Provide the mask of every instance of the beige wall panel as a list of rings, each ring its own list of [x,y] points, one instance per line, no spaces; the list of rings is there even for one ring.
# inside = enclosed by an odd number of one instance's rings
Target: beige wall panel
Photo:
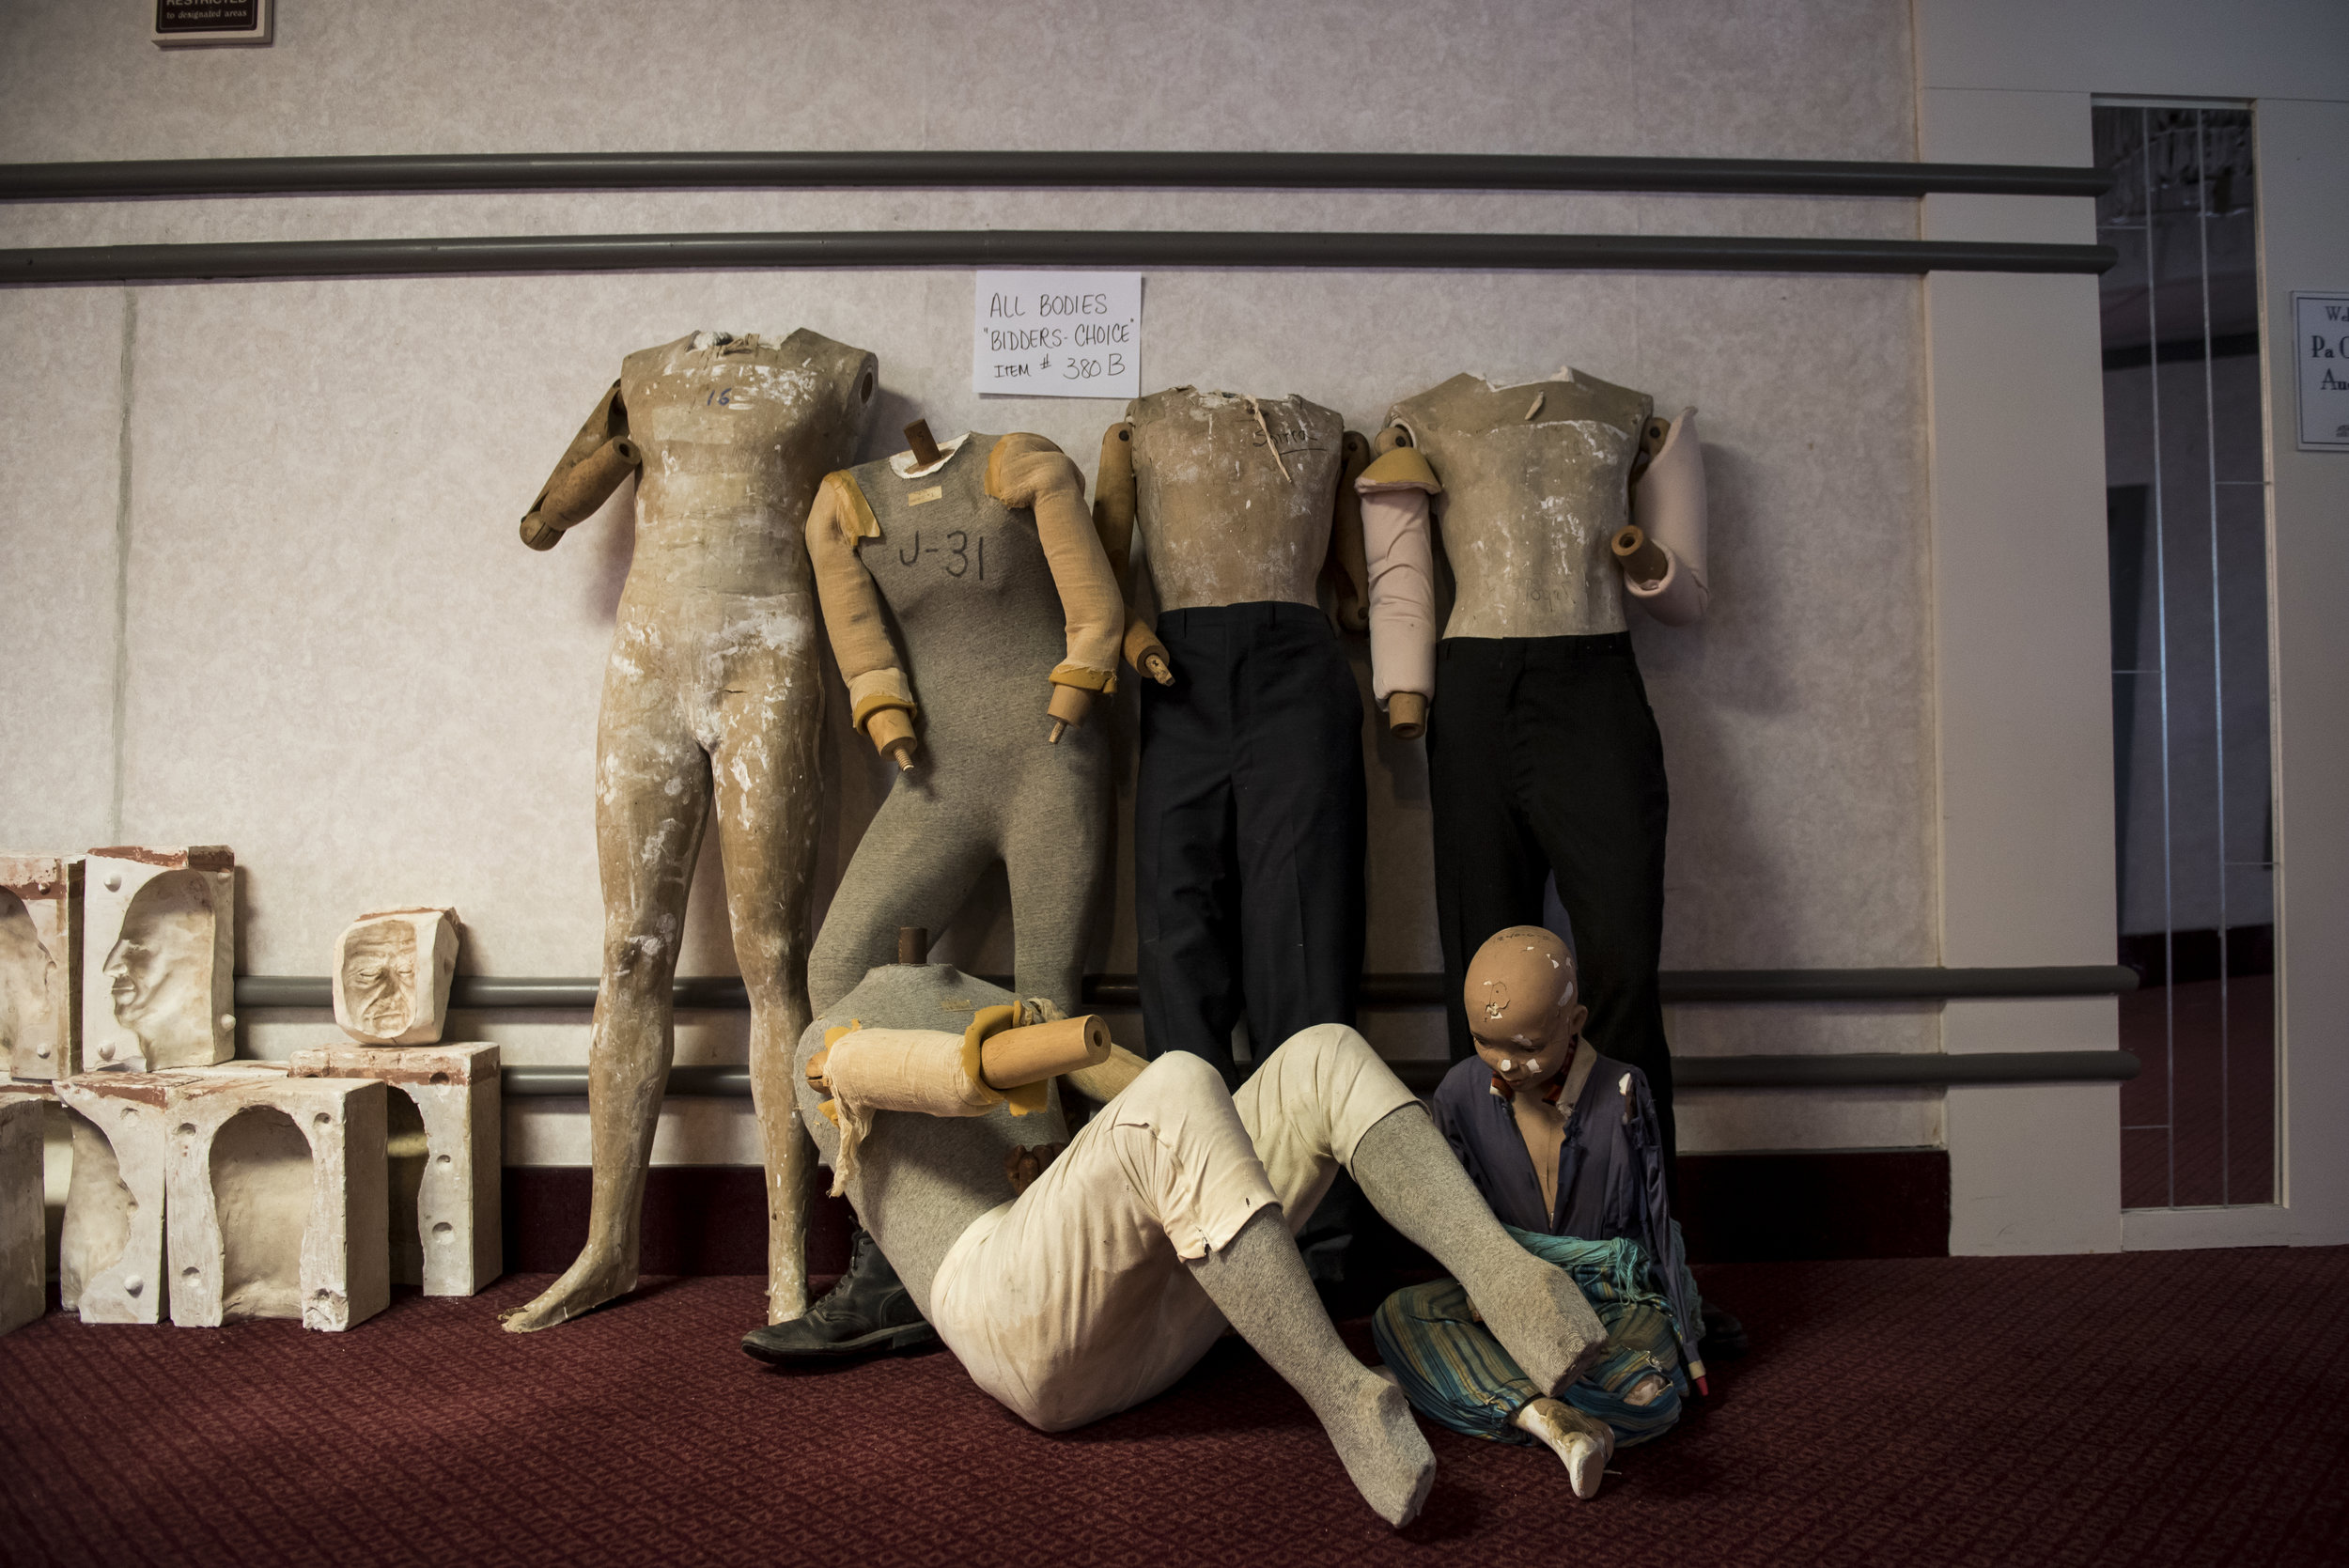
[[[0,365],[7,365],[9,390],[0,422],[0,624],[5,624],[5,675],[0,675],[0,851],[69,854],[109,840],[113,765],[118,448],[123,426],[126,292],[94,289],[0,290]]]
[[[803,324],[878,352],[885,388],[869,453],[894,449],[898,425],[1040,430],[1091,467],[1116,402],[976,397],[969,389],[970,272],[364,280],[144,288],[133,426],[123,837],[234,844],[242,867],[244,971],[321,974],[334,933],[358,910],[397,901],[453,903],[467,922],[466,972],[587,975],[599,946],[590,781],[600,675],[628,557],[627,492],[550,556],[521,549],[514,521],[624,353],[702,326],[776,333]],[[474,8],[430,0],[397,12],[288,10],[270,50],[160,52],[100,8],[25,8],[0,76],[0,159],[773,146],[1298,147],[1904,158],[1916,145],[1905,5],[1439,6],[1413,11],[1411,49],[1379,17],[1340,6],[1180,5],[1151,23],[1180,47],[1136,48],[1131,22],[1095,7],[1044,2],[972,15],[941,4]],[[1565,363],[1702,408],[1716,505],[1714,615],[1697,629],[1639,632],[1675,791],[1666,962],[1688,966],[1918,964],[1933,959],[1919,285],[1909,279],[1210,271],[1151,273],[1143,380],[1307,395],[1372,430],[1391,402],[1463,369],[1532,380]],[[39,206],[0,210],[0,244],[54,244],[404,235],[981,226],[1610,231],[1908,237],[1912,203],[1567,194],[1140,192],[680,192],[303,198]],[[1369,732],[1371,970],[1437,969],[1422,747]],[[1936,1096],[1701,1096],[1691,1147],[1806,1147],[1935,1141]],[[1927,1010],[1677,1009],[1682,1051],[1929,1048]],[[831,711],[818,911],[888,784],[887,772]],[[583,1060],[583,1015],[456,1015],[450,1037],[495,1041],[515,1065]],[[1001,878],[983,886],[939,954],[985,971],[1011,967]],[[661,1159],[749,1158],[745,1125],[703,1107],[664,1119]],[[111,616],[115,403],[93,438],[100,610]],[[707,848],[681,970],[733,970]],[[1440,1014],[1369,1014],[1373,1043],[1394,1057],[1442,1055]],[[251,1019],[244,1048],[271,1058],[333,1035],[324,1013]],[[740,1017],[683,1015],[680,1062],[740,1060]],[[1128,832],[1095,968],[1133,966]],[[564,1107],[544,1105],[508,1160],[568,1159]],[[0,312],[37,301],[120,302],[120,290],[0,296]],[[1133,697],[1103,718],[1131,746]],[[907,49],[924,32],[952,32],[955,50]],[[42,382],[87,392],[61,361]]]

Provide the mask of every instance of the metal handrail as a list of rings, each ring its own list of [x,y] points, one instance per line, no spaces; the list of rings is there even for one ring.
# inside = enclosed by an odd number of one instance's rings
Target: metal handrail
[[[1668,1004],[1906,1001],[2114,996],[2136,989],[2139,977],[2124,965],[1983,968],[1765,969],[1735,970],[1663,970],[1659,977],[1662,999]],[[453,983],[448,1005],[457,1010],[575,1010],[594,1007],[599,985],[593,977],[503,977],[459,975]],[[331,981],[325,976],[238,975],[234,986],[238,1008],[331,1008]],[[1363,975],[1360,1005],[1374,1011],[1441,1006],[1448,987],[1440,972],[1387,972]],[[673,1006],[685,1011],[740,1011],[750,1006],[744,983],[735,976],[683,977],[673,981]],[[1097,973],[1084,977],[1081,1001],[1088,1005],[1122,1010],[1139,1007],[1138,979],[1129,973]],[[1008,988],[1010,976],[974,977]]]
[[[644,271],[1026,267],[1626,271],[1921,275],[1935,272],[2101,274],[2118,260],[2112,246],[1926,240],[1719,237],[1601,234],[1099,230],[903,230],[381,239],[37,247],[0,251],[0,286]]]
[[[1960,1053],[1927,1052],[1675,1057],[1672,1073],[1676,1090],[1874,1088],[2071,1082],[2120,1082],[2135,1078],[2140,1069],[2139,1058],[2124,1050]],[[505,1067],[502,1092],[517,1097],[578,1097],[587,1094],[589,1071],[584,1065]],[[748,1097],[752,1092],[749,1070],[741,1065],[677,1066],[670,1071],[667,1093],[672,1097]],[[1389,1063],[1407,1086],[1423,1094],[1431,1092],[1453,1063],[1442,1060],[1401,1060]]]
[[[1915,197],[1936,193],[2095,197],[2110,187],[2111,175],[2091,167],[1799,160],[1334,152],[865,150],[862,151],[604,152],[82,161],[0,165],[0,200],[16,201],[489,191],[928,188],[1113,188],[1571,191],[1809,196]]]

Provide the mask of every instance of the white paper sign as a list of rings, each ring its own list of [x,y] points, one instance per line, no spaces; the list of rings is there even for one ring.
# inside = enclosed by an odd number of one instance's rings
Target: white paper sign
[[[2298,394],[2298,446],[2305,450],[2349,450],[2349,293],[2294,293],[2295,332],[2295,356]]]
[[[978,271],[974,297],[973,390],[982,395],[1114,398],[1138,397],[1142,275],[1136,272],[1015,271]]]

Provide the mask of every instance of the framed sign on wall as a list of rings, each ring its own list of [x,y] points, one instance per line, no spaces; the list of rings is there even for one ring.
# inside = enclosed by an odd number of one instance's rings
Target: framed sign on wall
[[[152,41],[163,48],[227,44],[270,44],[274,0],[153,0]]]
[[[2295,357],[2298,396],[2297,446],[2302,450],[2349,451],[2349,293],[2295,292],[2292,296],[2295,332]]]

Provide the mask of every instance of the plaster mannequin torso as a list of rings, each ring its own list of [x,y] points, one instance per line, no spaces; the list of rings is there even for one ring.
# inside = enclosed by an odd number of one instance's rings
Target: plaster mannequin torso
[[[1570,379],[1501,388],[1466,373],[1393,407],[1389,421],[1407,429],[1443,486],[1434,507],[1458,592],[1443,636],[1486,638],[1587,635],[1622,631],[1626,626],[1620,571],[1610,556],[1610,541],[1629,519],[1629,480],[1654,401],[1644,395],[1568,371]]]
[[[1110,756],[1101,725],[1077,725],[1049,743],[1039,700],[1066,649],[1067,613],[1032,509],[1005,505],[987,493],[988,464],[1001,438],[976,433],[959,437],[942,464],[917,470],[901,456],[850,469],[845,476],[869,510],[873,533],[857,540],[854,555],[893,618],[920,715],[920,762],[897,778],[847,867],[810,960],[814,1004],[824,1010],[894,954],[900,926],[944,930],[988,866],[1001,860],[1010,883],[1018,988],[1073,1011],[1107,861]]]
[[[693,865],[714,810],[733,940],[752,1004],[751,1064],[769,1174],[771,1318],[805,1310],[801,1237],[807,1150],[781,1075],[806,1018],[804,921],[815,862],[819,717],[816,600],[801,527],[820,477],[853,455],[873,405],[875,357],[802,329],[778,340],[704,332],[627,356],[618,383],[573,444],[549,492],[589,453],[616,438],[641,452],[633,561],[622,594],[599,721],[596,821],[605,912],[602,981],[590,1047],[594,1194],[587,1248],[556,1285],[506,1321],[517,1331],[556,1324],[634,1286],[641,1188],[671,1050],[671,990]]]
[[[1316,584],[1329,551],[1333,505],[1342,458],[1342,417],[1293,394],[1277,401],[1177,386],[1130,402],[1138,520],[1161,611],[1256,602],[1317,603]]]

